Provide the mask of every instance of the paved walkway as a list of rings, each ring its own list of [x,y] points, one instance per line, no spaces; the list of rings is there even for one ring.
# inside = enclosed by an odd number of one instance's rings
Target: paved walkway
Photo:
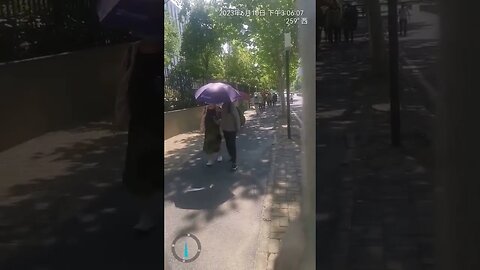
[[[425,100],[420,96],[421,90],[411,91],[407,88],[403,88],[402,129],[404,144],[402,148],[392,150],[390,143],[389,115],[388,110],[377,109],[388,102],[388,84],[384,81],[371,80],[365,73],[368,68],[368,43],[352,46],[344,45],[325,51],[318,64],[319,71],[317,78],[317,181],[320,193],[317,193],[317,241],[324,244],[317,248],[317,253],[322,254],[317,262],[317,267],[328,269],[413,269],[433,269],[433,208],[432,195],[433,191],[431,142],[426,134],[432,126],[428,118],[424,117],[425,111],[417,108],[421,105],[425,108]],[[414,83],[415,77],[403,77],[410,83]]]
[[[247,126],[242,129],[237,142],[239,154],[238,171],[234,173],[230,172],[228,162],[222,162],[210,168],[204,166],[205,159],[201,151],[203,136],[197,133],[184,134],[165,141],[166,156],[165,165],[165,248],[169,248],[171,243],[178,234],[191,233],[198,237],[202,244],[202,253],[198,259],[187,265],[176,261],[171,254],[167,254],[167,259],[173,269],[268,269],[272,269],[274,256],[269,254],[278,252],[281,237],[289,223],[289,219],[298,215],[299,207],[292,204],[298,199],[300,179],[298,175],[300,159],[285,161],[285,156],[298,155],[295,151],[284,155],[285,151],[294,150],[290,147],[284,148],[286,132],[273,110],[268,110],[259,117],[250,115],[254,112],[247,112]],[[268,212],[287,208],[282,220],[268,220]],[[268,195],[273,191],[278,191],[283,188],[284,196],[280,198]],[[293,172],[289,170],[298,162],[297,171]],[[273,182],[283,186],[272,189]],[[225,159],[229,157],[223,149]],[[275,204],[269,204],[274,198]],[[291,208],[289,217],[288,206]],[[294,188],[293,183],[298,183]],[[270,232],[277,229],[276,233]],[[281,110],[278,106],[275,110]]]
[[[268,184],[267,189],[267,195],[265,199],[262,214],[262,219],[259,244],[257,252],[255,270],[273,270],[275,266],[275,260],[277,256],[286,232],[290,224],[297,219],[300,213],[301,189],[301,137],[298,119],[292,119],[291,135],[292,139],[288,138],[286,124],[281,124],[286,122],[286,118],[281,118],[277,120],[277,130],[275,143],[273,149],[273,153],[271,173],[271,180]]]
[[[259,117],[252,117],[239,135],[239,170],[234,173],[230,172],[227,162],[206,169],[201,151],[202,136],[194,132],[177,136],[165,142],[165,195],[156,199],[159,206],[164,204],[165,231],[156,230],[147,238],[138,238],[132,231],[132,227],[137,218],[136,203],[128,194],[121,184],[121,173],[126,143],[126,134],[113,132],[108,123],[93,123],[69,130],[48,133],[0,153],[0,269],[15,270],[38,269],[162,269],[163,254],[160,250],[167,248],[167,261],[176,269],[262,269],[257,255],[260,243],[269,243],[269,239],[279,239],[278,235],[262,235],[260,230],[264,213],[271,208],[265,208],[265,197],[268,192],[267,186],[275,176],[291,182],[297,180],[291,172],[272,166],[272,157],[284,157],[280,143],[284,141],[280,135],[275,142],[275,135],[284,132],[282,124],[271,110]],[[174,236],[183,232],[192,232],[202,241],[202,255],[193,263],[180,265],[173,258],[169,248]],[[286,201],[298,198],[298,193],[288,190],[282,198]],[[293,218],[299,211],[295,209],[288,217]],[[274,163],[286,166],[285,161]],[[163,245],[163,235],[167,241]]]

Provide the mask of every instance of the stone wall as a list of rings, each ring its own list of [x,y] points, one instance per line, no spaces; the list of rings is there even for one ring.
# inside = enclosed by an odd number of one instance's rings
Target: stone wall
[[[127,45],[118,45],[110,47],[105,47],[15,62],[0,64],[0,89],[1,93],[0,104],[0,151],[50,131],[61,129],[67,126],[111,117],[114,108],[115,92],[120,77],[120,64],[123,59]]]
[[[200,124],[202,112],[205,107],[196,107],[194,108],[184,109],[175,111],[165,112],[164,137],[165,140],[177,135],[180,134],[200,129]]]

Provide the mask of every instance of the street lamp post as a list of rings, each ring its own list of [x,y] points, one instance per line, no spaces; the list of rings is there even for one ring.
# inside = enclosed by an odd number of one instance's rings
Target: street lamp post
[[[287,128],[288,138],[291,139],[291,125],[290,104],[290,91],[289,70],[289,63],[291,43],[291,37],[290,33],[285,33],[285,60],[286,68],[285,66],[286,83],[287,99],[286,97],[287,107]]]

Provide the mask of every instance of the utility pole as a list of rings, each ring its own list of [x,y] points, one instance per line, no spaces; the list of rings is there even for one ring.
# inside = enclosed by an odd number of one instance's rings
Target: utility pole
[[[285,56],[286,70],[285,68],[286,79],[287,105],[287,128],[288,138],[291,139],[291,125],[290,104],[290,92],[289,71],[289,62],[291,43],[291,37],[290,33],[285,33]]]
[[[398,29],[397,6],[397,0],[389,0],[388,4],[389,36],[389,56],[390,74],[389,78],[390,84],[390,101],[391,123],[391,142],[393,146],[397,147],[401,145],[401,130],[400,107],[399,78],[399,58]]]

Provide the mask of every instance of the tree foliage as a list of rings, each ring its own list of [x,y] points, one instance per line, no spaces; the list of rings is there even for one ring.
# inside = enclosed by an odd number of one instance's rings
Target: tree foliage
[[[190,107],[195,105],[196,103],[193,96],[193,82],[192,77],[189,73],[186,67],[186,63],[183,61],[181,61],[172,69],[166,81],[165,90],[165,110],[171,110],[185,108]]]
[[[180,38],[179,34],[177,30],[174,26],[171,17],[165,10],[164,15],[164,65],[167,66],[171,64],[174,57],[179,55],[180,47]]]
[[[185,59],[187,69],[194,79],[202,79],[204,82],[212,78],[216,71],[214,65],[215,59],[219,54],[221,50],[220,34],[215,23],[210,16],[211,7],[207,6],[194,6],[189,13],[189,20],[185,28],[182,41],[181,54]]]
[[[294,82],[297,75],[297,69],[299,65],[297,37],[298,24],[289,24],[286,19],[291,18],[280,14],[270,14],[269,10],[276,11],[295,10],[294,0],[280,0],[276,1],[264,0],[225,0],[221,1],[211,0],[207,2],[203,0],[190,1],[184,0],[182,8],[181,17],[188,20],[182,39],[181,54],[185,61],[185,68],[193,79],[205,82],[212,79],[221,80],[243,85],[250,89],[276,89],[282,93],[285,88],[285,60],[284,33],[291,32],[292,47],[290,51],[290,82]],[[237,10],[255,12],[263,11],[265,16],[254,15],[248,16],[225,16],[221,9]],[[284,106],[283,94],[280,94],[281,100]]]

